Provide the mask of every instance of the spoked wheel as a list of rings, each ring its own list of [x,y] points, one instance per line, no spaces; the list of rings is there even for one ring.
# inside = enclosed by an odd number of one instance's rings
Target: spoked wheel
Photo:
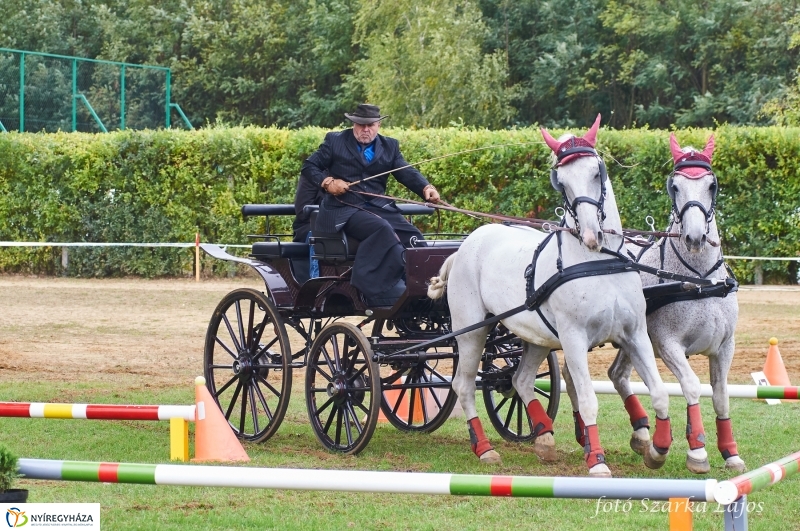
[[[271,301],[264,295],[256,290],[244,288],[235,290],[224,297],[215,310],[210,322],[206,337],[204,359],[206,385],[237,436],[247,441],[258,442],[266,440],[276,432],[285,415],[291,392],[292,377],[289,365],[291,348],[283,321]]]
[[[432,432],[439,428],[449,417],[458,398],[450,385],[457,366],[457,353],[452,359],[430,359],[413,362],[410,367],[386,368],[381,378],[382,391],[381,410],[388,421],[400,431]],[[435,349],[429,349],[428,353],[434,355],[441,354]],[[453,356],[452,352],[446,352],[442,354]]]
[[[311,346],[306,371],[306,402],[312,429],[319,440],[328,450],[349,454],[357,454],[365,448],[375,430],[380,404],[380,382],[378,368],[372,358],[373,352],[366,337],[356,326],[343,322],[336,322],[322,329]]]
[[[498,340],[487,342],[487,353],[482,364],[482,392],[487,413],[492,424],[500,435],[506,440],[513,442],[529,441],[533,439],[533,426],[523,402],[512,385],[512,377],[519,366],[522,349],[520,340],[510,334]],[[552,350],[537,371],[536,377],[537,381],[546,380],[541,386],[537,384],[535,391],[549,417],[554,420],[558,411],[560,396],[560,372],[556,353]]]

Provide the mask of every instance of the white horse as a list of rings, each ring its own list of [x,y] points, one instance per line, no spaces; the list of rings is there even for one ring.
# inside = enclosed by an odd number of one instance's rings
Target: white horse
[[[688,356],[702,354],[708,357],[713,406],[716,413],[717,445],[729,470],[745,471],[745,463],[738,455],[729,416],[729,400],[727,388],[727,377],[734,355],[734,331],[738,316],[738,305],[735,292],[724,296],[674,302],[653,311],[647,318],[647,327],[655,352],[678,379],[687,402],[687,438],[689,445],[686,462],[688,469],[696,473],[706,473],[710,470],[699,403],[701,384],[688,362]],[[639,259],[640,263],[667,271],[695,277],[724,280],[729,276],[722,260],[721,246],[714,246],[720,239],[714,214],[719,183],[710,168],[715,143],[712,135],[702,152],[690,147],[681,149],[672,133],[670,143],[675,169],[667,181],[668,192],[672,200],[672,232],[679,232],[681,242],[677,245],[667,237],[645,251]],[[626,347],[621,347],[615,360],[608,372],[629,413],[634,432],[631,439],[631,447],[639,452],[648,445],[647,419],[637,399],[630,390],[631,354]],[[641,273],[644,286],[657,284],[660,280],[652,275]]]
[[[438,276],[432,279],[428,294],[432,299],[441,297],[446,286],[453,329],[457,330],[483,321],[490,314],[499,315],[526,302],[526,270],[531,264],[535,253],[539,254],[532,271],[533,288],[538,288],[562,267],[609,259],[599,252],[604,241],[603,227],[613,229],[620,235],[622,228],[612,187],[607,178],[604,165],[594,149],[600,115],[583,138],[567,134],[557,141],[542,128],[542,134],[557,158],[550,180],[564,195],[566,226],[575,229],[574,234],[558,231],[554,237],[530,228],[487,224],[473,232],[443,265]],[[534,427],[534,452],[544,460],[556,460],[552,423],[534,393],[536,371],[551,349],[563,349],[565,360],[577,390],[577,402],[581,417],[586,420],[584,456],[591,476],[610,477],[596,423],[598,407],[589,372],[587,351],[594,346],[609,341],[624,346],[638,372],[647,383],[658,418],[668,419],[669,397],[658,372],[646,328],[644,299],[639,274],[630,272],[579,278],[562,284],[541,304],[540,312],[523,311],[502,319],[503,324],[523,341],[523,353],[519,368],[513,378],[513,385],[524,402]],[[497,463],[501,458],[490,444],[482,428],[475,405],[475,381],[488,332],[489,325],[457,336],[459,363],[452,385],[466,414],[473,452],[484,462]],[[669,420],[657,425],[654,442],[644,454],[645,463],[652,468],[663,466],[671,440]],[[607,238],[615,249],[622,245],[619,236]]]

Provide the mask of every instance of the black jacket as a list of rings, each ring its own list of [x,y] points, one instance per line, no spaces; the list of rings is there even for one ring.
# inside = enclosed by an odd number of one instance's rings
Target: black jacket
[[[294,203],[296,215],[293,225],[294,242],[305,242],[307,234],[310,229],[310,214],[303,211],[303,207],[307,205],[319,205],[321,202],[325,193],[321,186],[316,185],[303,175],[299,177]]]
[[[423,190],[429,183],[417,169],[413,167],[397,170],[408,165],[400,152],[399,141],[378,134],[375,141],[374,156],[371,162],[367,163],[358,149],[358,143],[351,128],[343,131],[328,133],[319,148],[304,162],[301,172],[301,178],[307,178],[310,182],[319,187],[324,179],[329,176],[352,182],[393,170],[391,174],[398,181],[421,197]],[[328,194],[324,195],[316,223],[317,229],[326,232],[332,232],[340,230],[356,210],[352,205],[359,205],[367,201],[374,205],[392,212],[399,211],[393,201],[361,195],[351,191],[338,197]],[[351,190],[382,194],[386,193],[387,174],[353,186]]]

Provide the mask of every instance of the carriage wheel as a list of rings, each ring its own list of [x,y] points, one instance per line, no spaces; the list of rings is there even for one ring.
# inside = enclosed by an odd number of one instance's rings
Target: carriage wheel
[[[343,322],[337,322],[326,327],[318,334],[311,347],[306,370],[306,402],[312,428],[319,441],[329,450],[352,455],[363,451],[370,439],[376,426],[380,403],[378,391],[380,387],[378,368],[372,358],[373,352],[366,337],[356,326]]]
[[[457,355],[451,360],[428,360],[415,363],[412,367],[393,370],[381,378],[382,390],[381,409],[385,417],[393,426],[402,431],[432,432],[439,428],[449,417],[458,399],[450,384],[455,373],[458,359]],[[434,387],[446,383],[444,387]],[[428,352],[436,352],[435,348]],[[392,389],[393,385],[400,389]]]
[[[533,427],[524,403],[513,387],[511,380],[520,362],[521,346],[508,343],[494,346],[498,356],[485,359],[482,370],[488,380],[490,376],[497,376],[497,379],[492,379],[494,385],[482,387],[484,402],[490,421],[500,435],[506,440],[513,442],[529,441],[533,439]],[[535,391],[549,417],[554,420],[558,411],[560,396],[560,372],[556,351],[551,351],[537,372],[536,380],[549,380],[549,385],[537,386]]]
[[[236,289],[224,297],[213,313],[206,336],[204,358],[206,385],[237,436],[247,441],[258,442],[264,441],[274,434],[283,420],[290,399],[292,379],[290,365],[291,348],[283,321],[272,303],[264,294],[252,289]]]

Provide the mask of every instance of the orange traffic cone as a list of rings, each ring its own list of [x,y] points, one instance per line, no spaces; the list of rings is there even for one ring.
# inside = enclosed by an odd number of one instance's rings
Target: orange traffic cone
[[[412,415],[412,422],[424,422],[424,417],[422,407],[421,390],[417,389],[412,391],[406,391],[403,395],[402,400],[397,408],[396,415],[404,421],[408,421],[409,417],[410,396],[413,392],[416,396],[414,397],[415,401],[414,408]],[[384,391],[384,396],[393,411],[400,397],[401,390],[396,389]],[[385,423],[389,421],[380,409],[377,421],[381,423]]]
[[[205,385],[205,378],[198,376],[195,380],[196,400],[195,437],[195,457],[191,460],[197,462],[220,461],[224,462],[237,461],[249,461],[250,459]]]
[[[775,386],[791,386],[790,380],[777,345],[778,339],[774,337],[769,340],[770,347],[768,351],[766,360],[763,371],[770,385]]]

